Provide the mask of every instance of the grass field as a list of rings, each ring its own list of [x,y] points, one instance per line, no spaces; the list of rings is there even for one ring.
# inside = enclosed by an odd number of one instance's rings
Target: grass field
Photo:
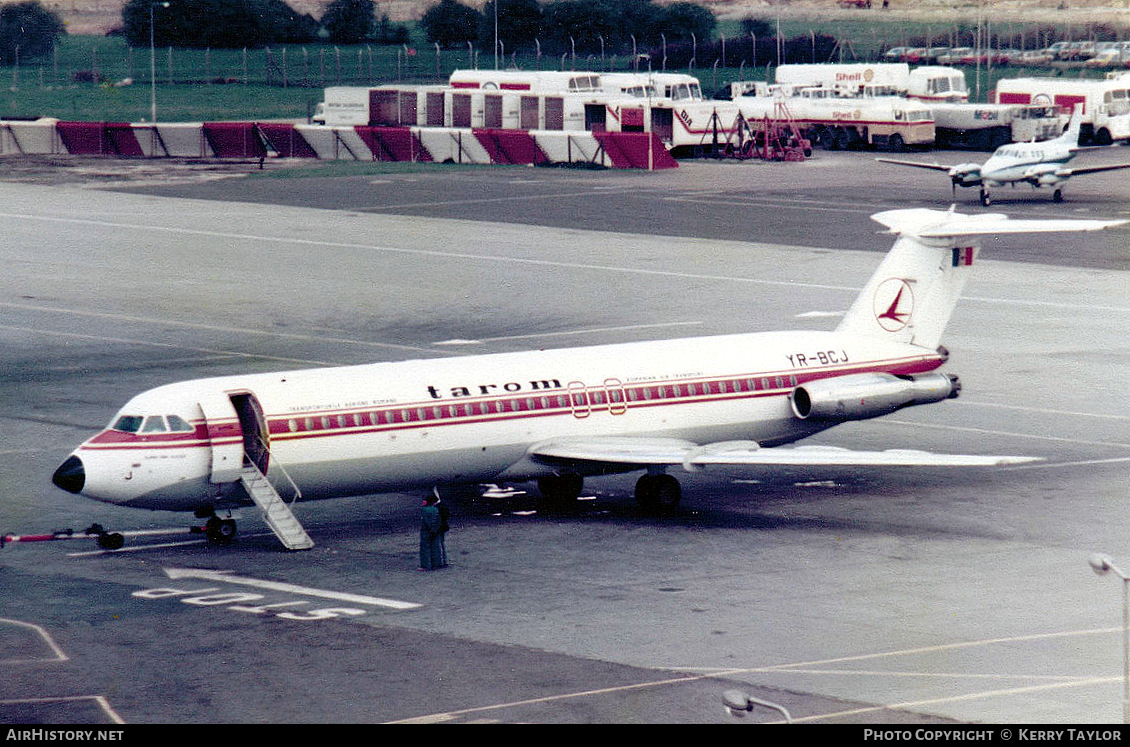
[[[190,121],[306,119],[328,85],[373,85],[394,82],[424,83],[444,81],[454,68],[493,66],[490,50],[438,50],[420,41],[419,30],[411,29],[417,41],[409,46],[336,47],[325,45],[293,45],[251,50],[155,50],[157,118],[161,121]],[[33,118],[43,116],[80,121],[148,121],[151,115],[150,49],[129,49],[120,37],[63,36],[52,59],[23,61],[19,67],[0,67],[0,118]],[[889,19],[881,13],[830,13],[781,18],[781,33],[786,39],[824,33],[842,39],[845,59],[875,60],[888,47],[905,45],[912,39],[930,39],[943,46],[971,24],[966,20],[945,21],[945,16],[920,19]],[[761,59],[756,69],[729,53],[725,65],[710,52],[693,71],[708,92],[738,78],[766,80],[771,73]],[[629,69],[630,55],[608,55],[603,61],[598,57],[520,56],[505,61],[527,69]],[[993,30],[1005,38],[1023,38],[1028,49],[1039,45],[1039,24],[998,21]],[[998,77],[1032,73],[1003,67],[977,81],[972,70],[967,71],[970,89],[983,99]],[[723,20],[718,33],[730,40],[733,51],[739,39],[749,45],[737,20]]]

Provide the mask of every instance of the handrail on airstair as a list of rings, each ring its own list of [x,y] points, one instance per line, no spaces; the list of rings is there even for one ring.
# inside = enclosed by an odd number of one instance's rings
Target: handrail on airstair
[[[265,473],[245,450],[245,460],[242,472],[241,481],[253,502],[260,508],[264,520],[286,548],[292,550],[302,550],[311,548],[315,545],[290,507],[301,495],[300,489],[282,465],[276,465],[289,482],[294,490],[294,496],[289,505]],[[269,452],[264,442],[263,447]]]
[[[268,464],[268,471],[272,465],[278,469],[289,484],[293,490],[294,496],[287,505],[290,507],[301,497],[301,490],[281,462],[275,459],[269,444],[259,436],[258,440],[260,445],[263,449],[271,458]],[[245,451],[244,455],[247,459],[251,459],[250,454]],[[270,482],[266,472],[263,473],[264,478]]]

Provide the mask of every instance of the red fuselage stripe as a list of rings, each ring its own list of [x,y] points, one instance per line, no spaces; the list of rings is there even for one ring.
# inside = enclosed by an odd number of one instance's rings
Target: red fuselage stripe
[[[830,377],[827,368],[808,371],[773,372],[703,380],[681,380],[586,387],[582,389],[556,388],[527,392],[522,395],[501,397],[452,397],[367,408],[270,415],[268,419],[270,438],[281,441],[345,435],[354,435],[568,415],[581,420],[595,413],[610,412],[616,415],[639,408],[786,396],[799,384]],[[84,448],[102,450],[175,449],[221,446],[242,443],[239,433],[210,438],[207,434],[222,426],[239,425],[233,418],[196,424],[194,433],[136,434],[107,430],[85,443]],[[872,372],[903,374],[923,373],[939,367],[943,360],[930,356],[852,366],[832,372],[835,376]]]

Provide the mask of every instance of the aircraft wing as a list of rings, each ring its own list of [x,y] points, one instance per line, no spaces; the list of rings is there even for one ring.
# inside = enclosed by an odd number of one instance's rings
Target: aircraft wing
[[[1076,176],[1084,174],[1096,173],[1106,171],[1130,168],[1130,163],[1125,163],[1121,164],[1117,164],[1075,167],[1059,170],[1057,174],[1064,177]]]
[[[816,445],[761,448],[753,441],[732,441],[701,445],[678,439],[656,439],[621,437],[594,437],[551,440],[534,446],[529,457],[540,462],[578,462],[598,466],[645,468],[649,466],[681,466],[689,472],[709,466],[965,466],[1000,466],[1040,461],[1036,457],[950,454],[942,454],[916,450],[898,449],[879,451],[858,451],[837,447]]]
[[[878,161],[888,163],[933,170],[949,172],[954,167],[935,163],[926,163],[915,161],[904,160],[884,158],[877,158]]]

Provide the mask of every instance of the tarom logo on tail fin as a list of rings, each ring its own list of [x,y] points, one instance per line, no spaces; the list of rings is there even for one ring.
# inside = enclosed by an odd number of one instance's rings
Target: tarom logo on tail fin
[[[948,211],[924,209],[894,210],[873,214],[872,219],[886,226],[897,237],[894,245],[841,321],[836,331],[852,336],[875,337],[936,349],[978,255],[980,236],[1016,233],[1099,230],[1125,221],[1083,220],[1012,220],[1001,214],[958,215],[952,208]]]

